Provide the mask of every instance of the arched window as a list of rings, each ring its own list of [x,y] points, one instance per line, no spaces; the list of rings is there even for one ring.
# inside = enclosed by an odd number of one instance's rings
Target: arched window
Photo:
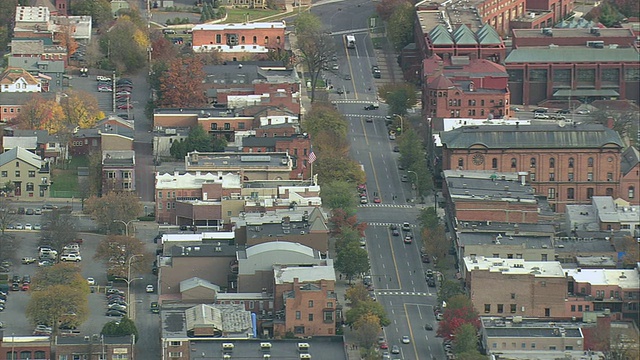
[[[267,36],[265,36],[264,41],[265,45],[268,45],[269,43],[269,37]]]
[[[278,46],[281,42],[281,37],[279,36],[277,36],[276,40],[276,44],[278,44]]]
[[[568,167],[570,168],[574,168],[574,158],[569,158],[568,163]]]
[[[516,168],[517,166],[517,162],[516,158],[512,158],[511,161],[511,168]]]
[[[635,187],[633,186],[629,186],[628,191],[628,198],[631,199],[635,198]]]
[[[458,161],[458,167],[462,168],[464,166],[464,162],[463,158],[459,158]]]
[[[257,42],[257,37],[255,36],[253,36],[253,44],[256,44]]]
[[[34,358],[35,360],[39,360],[46,359],[46,353],[44,351],[38,350],[34,352]]]
[[[536,158],[532,157],[530,160],[530,167],[535,168],[536,166]]]
[[[241,36],[241,43],[243,43],[244,45],[245,41],[245,36]]]
[[[549,161],[549,168],[555,168],[555,158],[550,158]]]
[[[498,160],[497,158],[493,158],[492,161],[492,168],[497,169],[498,165]]]

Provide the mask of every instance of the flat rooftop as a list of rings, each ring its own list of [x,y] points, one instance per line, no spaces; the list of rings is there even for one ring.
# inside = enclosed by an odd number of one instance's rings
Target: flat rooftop
[[[471,221],[465,221],[458,224],[457,230],[461,232],[487,232],[496,234],[501,232],[503,236],[515,234],[516,230],[522,235],[552,235],[556,232],[553,224],[529,224],[525,223],[519,224],[512,223],[492,222],[479,221],[475,222]]]
[[[561,338],[563,331],[567,337],[583,337],[580,327],[580,323],[561,322],[551,321],[540,321],[518,317],[508,318],[482,317],[480,318],[482,325],[490,336],[525,337],[550,337]]]
[[[283,217],[289,217],[291,222],[295,223],[302,222],[306,212],[307,216],[312,213],[316,207],[307,207],[299,206],[294,209],[276,209],[271,211],[250,213],[246,213],[242,216],[238,217],[232,217],[229,222],[236,224],[237,227],[262,225],[267,224],[281,224]]]
[[[235,257],[238,250],[244,248],[237,245],[232,245],[221,243],[220,245],[214,244],[188,245],[178,245],[172,246],[169,253],[171,257]]]
[[[192,28],[193,31],[200,30],[209,30],[213,31],[230,30],[235,30],[233,29],[242,30],[267,29],[285,29],[286,25],[284,21],[280,22],[266,22],[244,23],[215,24],[201,24],[197,25]]]
[[[488,233],[467,232],[457,234],[458,242],[463,245],[480,245],[503,246],[517,246],[523,249],[530,249],[553,248],[552,236],[527,236],[511,235],[505,236]]]
[[[307,353],[311,355],[311,359],[316,360],[346,360],[347,356],[345,348],[344,340],[342,336],[320,336],[308,339],[292,340],[276,340],[272,339],[268,340],[260,339],[234,340],[231,341],[222,339],[199,341],[192,341],[190,344],[191,353],[200,355],[204,358],[209,359],[216,359],[221,358],[222,348],[223,343],[233,343],[234,347],[231,353],[233,359],[262,359],[265,354],[270,354],[272,359],[299,359],[298,343],[307,343],[309,346]],[[269,342],[271,346],[267,352],[261,348],[261,343]]]
[[[614,202],[613,198],[609,196],[595,196],[591,198],[593,206],[600,222],[609,223],[640,223],[640,206],[620,206]]]
[[[517,202],[531,204],[536,204],[537,201],[534,195],[534,188],[519,181],[517,173],[504,174],[500,174],[488,172],[480,172],[445,170],[444,173],[447,185],[447,189],[451,198],[454,202],[459,199],[467,201],[471,200],[486,201]]]
[[[224,174],[221,172],[205,172],[187,173],[181,174],[174,172],[173,174],[165,173],[164,174],[156,173],[156,181],[155,186],[157,190],[174,189],[201,189],[203,184],[208,183],[217,183],[221,184],[222,188],[241,189],[241,182],[240,175],[230,173]]]
[[[335,270],[333,266],[333,259],[326,259],[327,265],[316,265],[308,267],[291,267],[279,265],[274,265],[274,274],[275,284],[293,283],[296,278],[301,282],[305,283],[308,282],[313,282],[321,280],[330,280],[335,281]]]
[[[600,36],[597,36],[591,32],[591,28],[553,28],[553,38],[578,38],[589,37],[594,39],[592,40],[600,40],[597,38],[610,37],[625,37],[636,38],[632,30],[624,28],[598,28]],[[549,36],[543,33],[541,29],[512,29],[513,38],[548,38]],[[541,11],[533,11],[537,13]]]
[[[537,277],[565,277],[564,271],[560,263],[556,261],[526,261],[523,259],[512,259],[490,258],[482,256],[475,256],[473,257],[465,257],[464,260],[465,267],[467,272],[474,271],[482,271],[499,272],[504,274],[519,275],[531,274]]]
[[[603,49],[594,48],[583,46],[551,46],[543,47],[522,47],[512,50],[507,56],[504,61],[505,65],[520,63],[573,63],[610,62],[614,63],[627,62],[637,62],[639,55],[638,49],[632,48],[614,48],[607,46]]]
[[[618,286],[623,289],[630,290],[636,290],[640,289],[640,278],[638,274],[638,269],[567,269],[566,271],[569,277],[570,275],[577,282],[584,283],[588,283],[594,286]]]
[[[185,160],[187,169],[192,168],[229,169],[227,170],[248,169],[252,169],[283,170],[291,168],[292,164],[291,157],[285,152],[259,153],[203,153],[193,152],[186,155]]]

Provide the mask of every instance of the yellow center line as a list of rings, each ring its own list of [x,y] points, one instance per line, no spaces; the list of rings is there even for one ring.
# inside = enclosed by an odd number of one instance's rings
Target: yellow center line
[[[358,96],[357,89],[355,85],[353,73],[352,66],[350,61],[349,50],[346,46],[346,42],[344,45],[345,47],[345,51],[348,63],[349,69],[349,73],[351,80],[352,85],[355,98],[355,100],[358,100]],[[344,42],[344,36],[343,38],[343,44]]]
[[[413,335],[410,318],[409,319],[407,308],[407,303],[403,304],[403,305],[405,312],[405,316],[407,320],[409,330],[410,334],[410,339],[412,340],[412,344],[416,358],[417,359],[419,359],[419,356],[416,345],[416,342]]]

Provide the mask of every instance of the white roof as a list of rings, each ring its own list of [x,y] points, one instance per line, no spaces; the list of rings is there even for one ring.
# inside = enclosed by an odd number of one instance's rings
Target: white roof
[[[37,149],[37,136],[3,136],[3,145],[5,149],[11,149],[17,147],[28,149]]]
[[[161,242],[163,244],[167,242],[200,242],[205,239],[210,240],[231,240],[235,238],[235,233],[231,231],[232,232],[206,232],[193,234],[189,233],[181,234],[163,234]]]
[[[245,23],[218,24],[201,24],[197,25],[192,28],[193,31],[202,30],[214,31],[218,31],[234,29],[242,30],[265,29],[274,28],[285,29],[286,25],[284,21],[282,22],[267,22]]]
[[[165,189],[198,189],[202,188],[202,184],[206,182],[212,183],[222,183],[222,188],[240,188],[240,175],[230,173],[222,175],[222,172],[214,173],[209,172],[205,173],[196,172],[195,174],[191,173],[179,174],[172,174],[166,173],[162,174],[158,173],[156,175],[156,189],[160,190]]]
[[[592,202],[600,222],[611,223],[615,223],[622,222],[626,223],[631,222],[640,222],[640,206],[619,206],[611,196],[592,196]]]
[[[273,241],[255,245],[250,247],[246,249],[246,254],[247,258],[263,253],[275,251],[285,251],[296,252],[300,254],[306,255],[311,258],[315,258],[314,250],[311,248],[302,244],[283,241]]]
[[[331,280],[335,281],[335,270],[333,266],[333,262],[331,259],[327,259],[327,265],[324,266],[320,265],[309,267],[290,267],[274,266],[274,276],[276,284],[293,283],[295,278],[300,282],[304,283],[309,282],[313,282],[321,280]]]
[[[637,269],[567,269],[566,272],[577,282],[588,283],[592,285],[615,285],[625,289],[640,289],[640,278]]]
[[[523,259],[513,259],[489,258],[482,256],[475,256],[473,257],[464,257],[466,272],[475,271],[481,271],[500,272],[504,274],[514,274],[518,275],[531,274],[537,277],[566,277],[560,262],[554,261],[526,261]]]

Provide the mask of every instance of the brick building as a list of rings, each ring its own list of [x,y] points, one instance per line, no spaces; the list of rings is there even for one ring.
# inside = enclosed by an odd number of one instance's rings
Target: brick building
[[[284,152],[288,152],[292,159],[292,171],[288,178],[293,179],[308,179],[310,176],[310,165],[308,162],[308,155],[311,150],[311,143],[308,135],[300,134],[296,134],[289,136],[268,137],[250,136],[242,139],[242,151],[246,153]]]
[[[204,24],[196,25],[193,29],[193,50],[196,52],[203,52],[218,51],[223,58],[235,61],[240,60],[251,59],[257,56],[264,56],[271,50],[277,49],[284,50],[285,40],[285,30],[286,26],[284,22],[259,22],[253,23],[211,24]]]
[[[465,56],[458,56],[447,59],[443,59],[435,55],[423,61],[423,99],[424,117],[447,117],[458,118],[462,117],[475,118],[501,118],[510,114],[509,100],[510,94],[507,74],[503,66],[484,59],[471,59]]]
[[[592,196],[599,195],[618,197],[620,176],[621,156],[623,144],[618,133],[601,125],[591,124],[575,124],[566,126],[553,124],[544,125],[487,125],[463,127],[441,133],[443,148],[442,169],[480,170],[504,172],[517,172],[523,175],[537,194],[545,196],[554,211],[563,212],[566,204],[589,203]]]
[[[50,336],[14,336],[0,329],[0,360],[27,359],[52,359],[51,344]]]
[[[125,336],[114,336],[92,335],[81,337],[62,337],[56,336],[53,341],[52,347],[55,347],[55,354],[57,359],[97,359],[101,358],[110,359],[129,359],[133,357],[135,346],[135,335]]]
[[[640,152],[635,147],[630,146],[622,153],[621,160],[622,160],[621,167],[620,190],[619,196],[623,199],[631,204],[640,205],[640,194],[637,192],[640,191]]]
[[[274,266],[274,278],[275,282],[274,291],[274,308],[276,312],[284,312],[284,324],[278,321],[274,322],[274,335],[283,336],[289,332],[298,337],[335,335],[336,325],[336,310],[338,306],[338,300],[335,291],[335,271],[333,266],[298,267]]]
[[[219,153],[203,153],[195,151],[188,153],[185,157],[185,168],[187,172],[215,172],[219,171],[227,173],[237,173],[241,175],[243,181],[266,180],[287,180],[291,173],[292,169],[292,160],[290,155],[285,152],[275,152],[250,154],[229,152]]]
[[[514,30],[513,49],[503,62],[509,75],[509,83],[512,104],[535,105],[545,100],[563,100],[578,99],[589,102],[601,99],[616,99],[640,101],[640,66],[638,49],[634,45],[635,37],[630,29],[621,29],[578,28],[568,29]]]
[[[561,21],[573,13],[574,7],[574,0],[526,0],[526,9],[529,11],[534,11],[538,10],[549,11],[553,14],[552,22],[555,24]]]
[[[102,150],[102,194],[106,194],[112,191],[125,191],[132,192],[136,190],[135,169],[135,152],[132,150]]]
[[[550,11],[538,10],[526,10],[528,11],[520,16],[520,17],[510,20],[510,28],[512,33],[516,29],[538,29],[549,28],[553,27],[554,23],[553,19],[554,17],[554,13]]]

